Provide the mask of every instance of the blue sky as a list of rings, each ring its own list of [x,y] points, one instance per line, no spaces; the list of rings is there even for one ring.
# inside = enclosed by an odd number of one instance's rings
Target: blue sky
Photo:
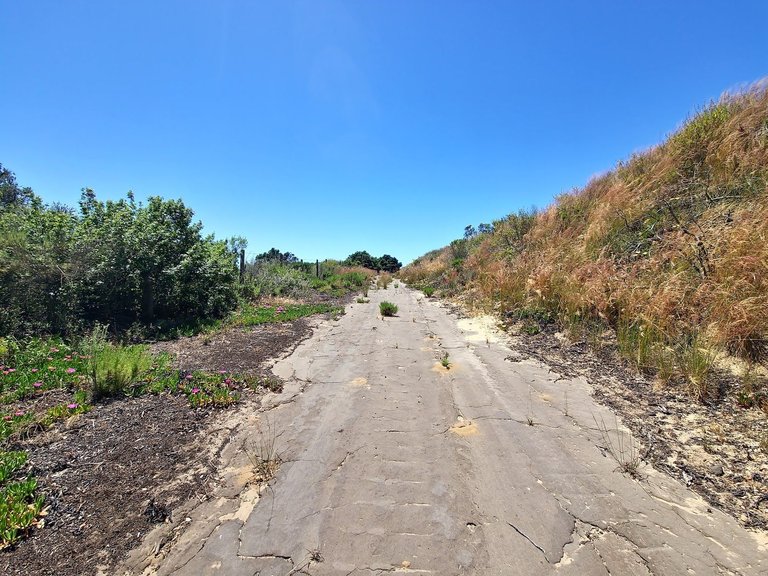
[[[548,205],[555,195],[579,186],[631,154],[661,141],[691,113],[720,94],[768,76],[768,2],[729,1],[473,2],[394,0],[314,1],[154,0],[30,1],[0,0],[0,60],[5,84],[0,92],[0,162],[46,200],[76,205],[82,187],[92,187],[100,198],[119,198],[132,189],[139,199],[154,195],[183,199],[216,237],[246,236],[251,256],[274,246],[308,260],[344,257],[356,250],[391,254],[406,262],[461,235],[465,225],[492,221],[522,207]]]

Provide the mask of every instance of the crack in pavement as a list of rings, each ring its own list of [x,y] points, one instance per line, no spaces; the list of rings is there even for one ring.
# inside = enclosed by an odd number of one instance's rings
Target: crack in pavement
[[[546,560],[547,556],[546,551],[539,545],[535,542],[521,530],[516,526],[510,522],[506,521],[507,524],[511,527],[521,536],[525,539],[543,554]]]

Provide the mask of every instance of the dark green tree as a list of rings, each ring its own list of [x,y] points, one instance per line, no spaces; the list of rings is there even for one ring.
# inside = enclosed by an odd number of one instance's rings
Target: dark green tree
[[[287,263],[294,263],[300,260],[293,254],[289,252],[283,252],[273,247],[268,251],[258,255],[253,259],[257,262],[262,261],[275,261]]]
[[[170,324],[221,316],[235,306],[238,274],[232,253],[226,241],[216,241],[212,236],[202,237],[202,223],[193,221],[193,212],[179,200],[164,200],[158,197],[150,198],[146,206],[137,205],[131,193],[123,200],[100,202],[91,189],[83,189],[79,214],[61,205],[46,206],[28,189],[19,188],[12,173],[3,169],[0,186],[3,200],[0,213],[0,334],[28,335],[77,331],[97,321],[119,329],[139,321]]]
[[[379,270],[379,263],[378,258],[373,257],[366,251],[358,251],[351,254],[345,259],[344,264],[348,266],[360,266],[374,270]]]
[[[385,254],[379,258],[379,268],[384,271],[392,273],[398,272],[402,266],[401,262],[399,262],[395,257]]]

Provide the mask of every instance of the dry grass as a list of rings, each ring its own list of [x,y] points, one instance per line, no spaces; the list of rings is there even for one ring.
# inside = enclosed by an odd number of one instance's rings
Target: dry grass
[[[568,326],[592,319],[619,331],[623,351],[640,369],[658,373],[659,379],[687,381],[692,397],[703,399],[710,393],[706,377],[712,365],[711,350],[720,349],[752,362],[766,362],[768,352],[768,84],[760,84],[738,94],[725,95],[690,118],[662,144],[619,163],[614,170],[589,182],[584,188],[559,196],[553,204],[539,213],[522,211],[495,222],[493,232],[428,253],[400,272],[412,286],[428,284],[451,293],[460,290],[470,293],[482,308],[500,313],[530,308],[547,310]],[[620,332],[631,325],[635,335]]]

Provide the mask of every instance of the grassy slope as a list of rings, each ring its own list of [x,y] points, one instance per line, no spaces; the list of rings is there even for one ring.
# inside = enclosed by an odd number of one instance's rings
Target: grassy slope
[[[401,272],[406,281],[466,295],[475,305],[509,315],[529,311],[552,316],[574,330],[590,333],[608,326],[616,329],[620,348],[642,369],[653,371],[664,380],[682,377],[699,399],[707,396],[707,373],[713,357],[703,350],[722,350],[752,362],[765,362],[768,349],[768,88],[759,86],[739,94],[727,96],[703,109],[659,146],[619,163],[614,170],[589,182],[585,187],[559,197],[550,207],[537,214],[519,212],[494,223],[493,231],[426,254]]]

